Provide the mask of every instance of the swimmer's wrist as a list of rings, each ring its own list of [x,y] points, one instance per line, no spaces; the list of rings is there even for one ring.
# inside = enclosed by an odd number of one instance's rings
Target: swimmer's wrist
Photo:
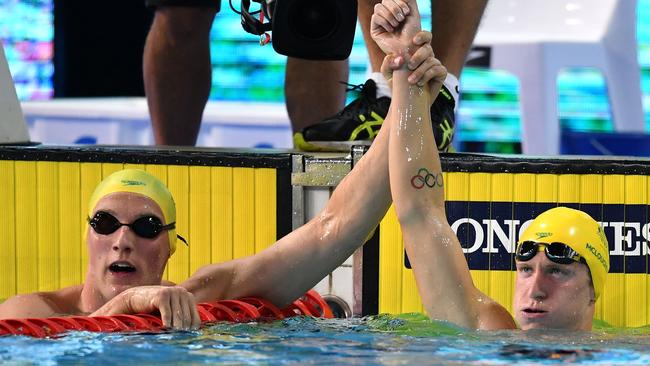
[[[393,61],[393,65],[391,65],[391,68],[393,72],[400,70],[405,70],[409,71],[408,64],[412,56],[403,50],[398,52],[392,53],[389,55],[392,57]],[[399,64],[401,66],[396,66]]]

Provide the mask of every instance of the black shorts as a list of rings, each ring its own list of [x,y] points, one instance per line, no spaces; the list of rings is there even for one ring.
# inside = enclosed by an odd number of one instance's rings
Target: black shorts
[[[145,0],[146,7],[152,7],[152,8],[164,6],[174,7],[178,7],[182,6],[187,7],[215,7],[219,12],[221,4],[221,0]]]

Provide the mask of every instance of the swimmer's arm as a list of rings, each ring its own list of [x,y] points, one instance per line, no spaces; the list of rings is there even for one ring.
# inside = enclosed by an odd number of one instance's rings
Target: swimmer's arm
[[[347,259],[368,238],[385,214],[391,202],[387,162],[389,125],[384,124],[369,150],[337,187],[324,209],[311,220],[257,255],[201,268],[181,285],[193,293],[199,302],[246,296],[257,296],[265,298],[280,306],[289,304],[315,285],[324,277]],[[429,44],[432,34],[421,31],[412,41],[414,46],[418,48],[412,59],[418,67],[412,68],[412,83],[425,82],[431,79],[426,61],[433,56]],[[397,68],[399,64],[390,65],[385,61],[385,73],[389,75],[389,68]]]
[[[390,126],[389,147],[389,173],[391,193],[404,238],[405,247],[412,265],[418,288],[427,312],[431,318],[449,321],[469,328],[484,328],[505,327],[513,325],[512,319],[502,307],[477,290],[474,286],[463,254],[457,239],[450,227],[445,216],[442,170],[431,126],[430,106],[435,99],[446,76],[446,70],[436,58],[424,63],[429,65],[427,72],[432,73],[432,80],[421,87],[408,85],[408,70],[404,68],[395,70],[392,76],[393,84],[393,97],[390,110],[384,124]],[[406,44],[404,35],[419,29],[421,18],[415,0],[392,0],[376,5],[372,19],[371,36],[383,50],[413,63],[413,57]],[[386,74],[385,65],[382,65],[382,72]]]
[[[444,204],[444,194],[441,165],[432,132],[429,109],[430,103],[437,95],[447,72],[439,66],[431,89],[408,86],[406,71],[395,71],[393,77],[393,103],[386,121],[392,124],[389,145],[389,168],[391,192],[404,239],[404,244],[412,266],[419,291],[427,314],[433,319],[449,321],[465,327],[487,329],[515,327],[512,318],[505,309],[478,290],[474,285],[464,256],[457,238],[447,222]]]
[[[213,264],[201,268],[186,281],[180,284],[194,294],[198,302],[252,296],[263,297],[281,307],[289,304],[314,286],[329,273],[339,266],[363,244],[384,216],[391,202],[388,179],[387,151],[389,129],[383,126],[368,151],[336,188],[323,210],[307,223],[279,240],[274,244],[256,255],[219,264]]]
[[[476,329],[514,328],[512,317],[498,304],[479,291],[474,285],[461,247],[455,234],[447,222],[444,205],[444,194],[441,167],[433,136],[426,98],[408,96],[418,94],[419,90],[413,90],[404,83],[405,75],[395,72],[393,79],[395,108],[389,113],[389,118],[402,122],[399,126],[393,125],[390,141],[389,160],[390,180],[396,213],[402,230],[405,248],[412,266],[418,289],[426,311],[430,318],[449,321],[465,327]]]
[[[378,224],[390,205],[387,164],[386,160],[388,129],[383,127],[368,151],[336,188],[324,209],[306,224],[290,233],[256,255],[219,264],[209,265],[201,268],[186,281],[180,284],[193,292],[198,302],[247,296],[257,296],[265,298],[281,307],[289,304],[314,286],[329,273],[340,265],[362,245]]]

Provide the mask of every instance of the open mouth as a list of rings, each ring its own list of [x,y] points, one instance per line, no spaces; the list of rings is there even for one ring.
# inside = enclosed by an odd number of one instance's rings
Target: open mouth
[[[527,308],[522,310],[525,311],[523,312],[530,314],[542,314],[546,313],[546,311],[538,309]]]
[[[109,270],[114,273],[132,273],[136,271],[136,267],[131,264],[127,262],[114,262],[109,266]]]

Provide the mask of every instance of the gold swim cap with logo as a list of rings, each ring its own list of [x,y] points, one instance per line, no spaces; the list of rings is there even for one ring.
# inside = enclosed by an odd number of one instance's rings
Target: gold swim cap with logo
[[[546,211],[535,218],[520,237],[518,244],[527,241],[549,244],[555,242],[565,243],[585,259],[590,270],[596,299],[601,295],[609,268],[609,248],[607,240],[601,227],[592,217],[582,211],[565,207],[557,207]]]
[[[149,198],[155,202],[160,208],[163,214],[163,224],[168,224],[176,221],[175,203],[171,194],[168,189],[159,179],[143,170],[137,169],[124,169],[116,172],[108,176],[97,186],[90,199],[88,209],[88,217],[92,217],[94,209],[100,199],[110,194],[118,192],[128,192],[140,194]],[[175,229],[170,229],[168,233],[170,249],[170,256],[175,252],[177,238]]]

